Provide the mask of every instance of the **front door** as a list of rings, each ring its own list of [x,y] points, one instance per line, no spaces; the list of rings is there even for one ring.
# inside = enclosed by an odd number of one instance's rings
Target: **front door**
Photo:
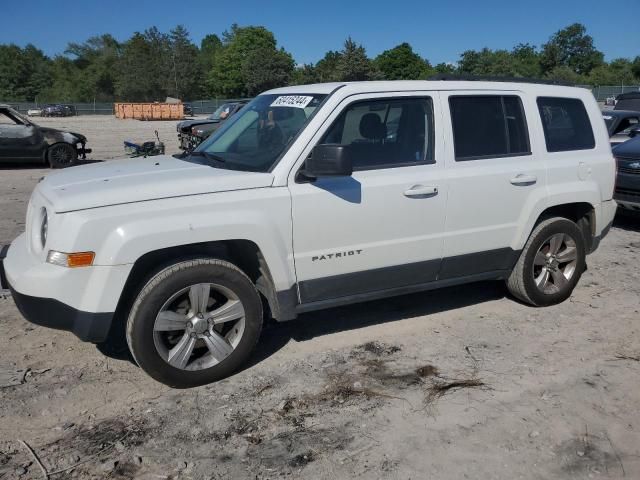
[[[24,123],[19,117],[15,116],[8,110],[0,110],[0,159],[13,160],[39,158],[41,151],[42,136],[38,128],[31,124]]]
[[[308,155],[315,144],[334,144],[349,145],[355,171],[351,177],[323,178],[311,181],[293,172],[289,184],[292,200],[294,258],[301,304],[399,289],[435,280],[440,267],[447,192],[443,182],[443,164],[440,158],[442,146],[434,133],[435,124],[440,117],[437,95],[412,93],[392,97],[380,95],[376,98],[355,96],[345,100],[334,112],[303,154]]]

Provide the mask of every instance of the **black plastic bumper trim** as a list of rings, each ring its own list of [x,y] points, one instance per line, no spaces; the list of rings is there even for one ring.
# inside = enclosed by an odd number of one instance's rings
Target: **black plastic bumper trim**
[[[80,311],[55,299],[29,296],[16,291],[9,285],[13,299],[20,312],[30,322],[41,326],[73,332],[80,340],[89,342],[98,343],[106,340],[110,329],[114,313],[92,313]]]
[[[0,290],[8,289],[9,285],[6,276],[3,263],[9,249],[9,245],[0,245]]]

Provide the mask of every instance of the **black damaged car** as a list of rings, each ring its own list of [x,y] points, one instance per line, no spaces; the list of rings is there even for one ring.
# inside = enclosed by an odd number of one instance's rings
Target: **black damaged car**
[[[177,126],[179,145],[181,149],[187,152],[191,151],[196,147],[225,121],[239,111],[249,101],[239,101],[237,102],[229,102],[222,105],[212,114],[208,118],[200,119],[186,120],[178,123]]]
[[[60,168],[72,165],[80,158],[84,159],[91,150],[86,148],[86,137],[80,134],[46,127],[40,127],[8,105],[0,105],[0,162],[46,162],[53,168]]]

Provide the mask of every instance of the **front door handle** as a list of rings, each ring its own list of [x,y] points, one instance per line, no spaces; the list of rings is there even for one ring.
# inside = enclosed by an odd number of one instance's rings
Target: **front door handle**
[[[535,175],[519,174],[512,178],[511,177],[510,183],[517,186],[523,186],[532,185],[537,182],[537,178]]]
[[[409,189],[404,192],[404,195],[408,197],[430,197],[434,196],[438,194],[438,189],[436,186],[414,185]]]

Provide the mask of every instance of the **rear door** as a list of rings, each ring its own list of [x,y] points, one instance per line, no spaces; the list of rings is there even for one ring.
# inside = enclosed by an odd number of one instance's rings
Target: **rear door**
[[[534,130],[528,127],[530,122],[524,111],[535,111],[535,103],[520,92],[497,92],[457,91],[443,94],[442,101],[446,119],[447,137],[453,140],[448,145],[446,158],[449,177],[449,190],[442,269],[438,279],[443,279],[510,270],[519,255],[517,244],[522,226],[526,224],[531,206],[546,195],[546,173],[544,164],[532,149]]]
[[[435,280],[440,266],[447,193],[443,182],[442,137],[436,135],[441,116],[437,93],[406,93],[398,94],[355,95],[347,98],[336,109],[303,153],[305,159],[316,144],[334,144],[349,145],[354,162],[353,176],[308,181],[295,174],[302,170],[293,171],[289,181],[292,203],[294,259],[301,303],[308,303],[400,289]]]

